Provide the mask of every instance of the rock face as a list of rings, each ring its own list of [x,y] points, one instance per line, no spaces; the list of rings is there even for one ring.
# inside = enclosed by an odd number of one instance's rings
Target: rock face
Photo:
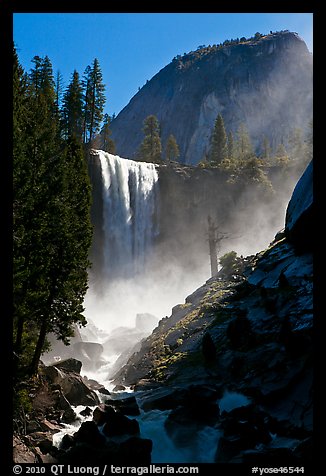
[[[286,222],[285,233],[288,239],[296,248],[302,252],[312,248],[313,237],[313,162],[311,161],[300,180],[296,186],[286,212]]]
[[[161,126],[161,139],[164,147],[168,136],[172,134],[176,137],[180,150],[182,162],[189,164],[197,164],[208,150],[211,132],[218,113],[222,114],[227,130],[236,131],[240,123],[245,123],[256,146],[265,134],[274,146],[285,140],[287,132],[296,127],[303,127],[302,119],[306,120],[312,117],[312,57],[302,39],[295,33],[285,31],[266,35],[258,39],[242,42],[230,46],[201,48],[196,51],[174,59],[143,86],[114,120],[111,125],[112,137],[116,145],[117,154],[123,157],[134,158],[137,149],[143,139],[143,120],[149,115],[156,114]]]
[[[312,378],[313,274],[311,241],[304,238],[310,230],[300,225],[300,221],[311,222],[311,165],[309,165],[296,187],[289,205],[284,234],[279,234],[266,250],[242,260],[243,275],[229,277],[220,275],[210,279],[186,299],[185,303],[174,307],[171,316],[160,321],[158,326],[115,377],[116,384],[136,386],[137,390],[146,389],[140,406],[145,411],[153,409],[172,409],[165,426],[177,445],[186,445],[187,435],[194,433],[194,427],[211,426],[220,434],[215,456],[215,462],[251,462],[256,458],[261,462],[290,460],[296,463],[305,459],[311,459],[312,413]],[[236,409],[224,404],[233,392],[242,403]],[[201,399],[190,389],[195,382]],[[297,243],[305,245],[298,252]],[[206,347],[209,333],[209,353]],[[159,383],[164,384],[163,389],[157,388]],[[222,410],[214,407],[217,402]]]

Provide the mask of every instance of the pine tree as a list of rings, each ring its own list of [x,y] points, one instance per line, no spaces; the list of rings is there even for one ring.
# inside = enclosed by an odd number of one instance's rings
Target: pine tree
[[[167,140],[166,147],[166,159],[169,161],[174,161],[178,159],[180,155],[179,148],[175,138],[174,135],[170,134]]]
[[[80,141],[82,141],[83,125],[83,95],[82,86],[80,81],[78,72],[74,70],[71,81],[66,90],[63,99],[62,116],[63,125],[64,137],[74,136]]]
[[[218,165],[226,158],[228,154],[227,143],[227,137],[224,124],[224,121],[221,114],[219,113],[215,121],[214,127],[212,135],[211,142],[210,162],[214,165]]]
[[[262,148],[261,157],[267,162],[271,155],[271,149],[269,140],[265,135],[263,138],[262,144]]]
[[[241,162],[241,161],[246,160],[253,156],[254,156],[253,148],[249,134],[247,129],[245,125],[241,123],[237,131],[235,145],[235,156],[237,160]]]
[[[91,142],[94,137],[99,132],[101,123],[103,118],[103,111],[106,99],[104,93],[105,87],[102,81],[102,74],[98,59],[95,57],[92,67],[87,67],[85,71],[84,80],[85,93],[84,116],[85,123],[84,138],[84,142]],[[88,131],[88,137],[86,136]]]
[[[150,115],[144,120],[144,124],[143,131],[145,136],[143,141],[140,146],[138,153],[139,160],[154,163],[160,163],[161,159],[162,148],[159,130],[159,123],[155,115]]]
[[[51,331],[66,342],[72,334],[74,322],[82,324],[86,321],[82,314],[82,303],[87,287],[88,250],[90,243],[91,229],[89,221],[90,198],[89,191],[89,183],[83,156],[75,138],[71,138],[67,145],[62,141],[56,104],[55,83],[53,79],[51,63],[48,58],[34,57],[34,67],[27,78],[23,73],[16,56],[14,54],[14,178],[14,329],[14,347],[20,368],[28,365],[31,373],[36,373],[40,355],[46,344],[46,334]]]
[[[111,134],[110,126],[111,120],[110,116],[106,113],[104,116],[103,125],[101,132],[103,143],[103,150],[109,153],[114,154],[115,154],[115,146],[114,142],[110,136]]]
[[[56,76],[55,86],[56,102],[56,106],[58,111],[60,110],[61,106],[61,102],[63,94],[63,77],[59,70],[58,69]]]
[[[228,140],[227,144],[228,152],[228,159],[231,160],[233,159],[234,153],[234,139],[232,131],[230,131],[228,135]]]

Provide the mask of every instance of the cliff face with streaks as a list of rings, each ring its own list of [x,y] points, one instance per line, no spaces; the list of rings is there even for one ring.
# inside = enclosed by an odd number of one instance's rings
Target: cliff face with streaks
[[[163,148],[169,135],[173,134],[178,142],[183,163],[197,164],[208,151],[212,129],[218,113],[222,113],[227,131],[236,132],[241,123],[245,123],[255,146],[259,149],[263,136],[268,137],[272,146],[276,146],[281,142],[286,142],[290,131],[297,127],[305,129],[312,117],[312,57],[302,39],[295,33],[285,31],[264,36],[256,40],[250,40],[222,47],[206,47],[174,59],[143,86],[112,122],[112,138],[115,142],[117,154],[123,157],[134,158],[137,149],[143,139],[143,121],[148,115],[155,114],[160,122]]]

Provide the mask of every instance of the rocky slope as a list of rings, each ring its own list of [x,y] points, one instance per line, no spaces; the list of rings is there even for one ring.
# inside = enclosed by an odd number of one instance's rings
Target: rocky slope
[[[273,147],[286,140],[287,134],[296,127],[305,128],[312,116],[312,57],[303,41],[296,33],[284,31],[266,35],[258,39],[221,47],[205,47],[176,58],[147,82],[113,121],[111,127],[117,154],[123,157],[134,158],[137,149],[143,138],[143,120],[149,115],[156,114],[161,126],[161,136],[163,147],[170,133],[175,136],[180,148],[182,162],[189,164],[197,164],[208,150],[211,132],[218,113],[222,114],[227,130],[235,132],[241,122],[246,124],[254,144],[258,146],[264,135],[269,138]]]
[[[227,275],[222,271],[188,297],[184,304],[175,306],[171,316],[160,321],[159,325],[143,343],[141,348],[115,376],[116,383],[133,386],[140,394],[141,407],[147,411],[151,409],[171,410],[166,423],[166,430],[178,445],[184,445],[186,436],[208,425],[221,434],[215,456],[215,462],[253,462],[298,461],[311,458],[312,432],[312,336],[313,314],[312,289],[313,285],[312,248],[310,227],[312,222],[312,162],[296,186],[287,209],[285,230],[278,234],[268,248],[260,253],[242,260],[242,273]],[[234,394],[242,403],[239,407],[221,412],[223,399],[227,400],[228,391]]]

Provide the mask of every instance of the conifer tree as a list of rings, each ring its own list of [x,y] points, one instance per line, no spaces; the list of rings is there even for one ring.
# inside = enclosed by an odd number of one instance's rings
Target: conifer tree
[[[179,158],[180,154],[178,145],[175,138],[173,134],[170,134],[167,140],[166,147],[166,159],[169,161],[177,160]]]
[[[14,348],[20,368],[28,366],[31,373],[36,372],[41,353],[46,343],[47,332],[54,332],[58,337],[66,342],[72,334],[74,322],[82,324],[86,321],[82,314],[82,304],[87,286],[88,249],[90,244],[91,229],[89,221],[90,198],[89,193],[89,183],[83,156],[80,147],[73,136],[67,144],[62,141],[56,103],[55,85],[51,63],[48,58],[34,57],[34,67],[27,78],[23,73],[16,55],[14,54],[14,163],[14,261]]]
[[[235,145],[235,155],[237,160],[240,161],[246,160],[253,156],[254,156],[253,148],[249,134],[245,124],[241,123],[237,131]]]
[[[227,147],[228,149],[228,159],[231,160],[233,159],[234,153],[234,139],[232,131],[230,131],[228,135]]]
[[[66,90],[64,94],[62,111],[64,136],[66,137],[72,136],[76,137],[80,141],[82,141],[83,125],[83,95],[82,86],[80,81],[78,72],[74,70],[71,81]]]
[[[227,137],[224,124],[224,121],[221,114],[219,113],[215,121],[214,127],[212,135],[211,142],[210,162],[214,165],[218,165],[226,158],[228,154],[227,143]]]
[[[159,123],[157,118],[153,115],[149,115],[144,121],[144,125],[143,130],[145,136],[143,141],[140,146],[138,153],[139,159],[146,162],[157,163],[161,162],[161,157],[162,149],[159,128]]]
[[[110,136],[111,134],[110,126],[111,120],[110,116],[106,113],[104,116],[103,125],[101,132],[103,143],[103,150],[109,153],[114,154],[115,154],[115,146],[114,142]]]
[[[84,128],[84,142],[91,142],[95,135],[99,132],[101,123],[103,118],[103,111],[106,99],[104,93],[105,87],[102,81],[102,74],[98,59],[95,57],[92,67],[88,66],[85,71],[83,84],[84,86],[84,95],[85,99],[84,104],[84,119],[85,123]]]

